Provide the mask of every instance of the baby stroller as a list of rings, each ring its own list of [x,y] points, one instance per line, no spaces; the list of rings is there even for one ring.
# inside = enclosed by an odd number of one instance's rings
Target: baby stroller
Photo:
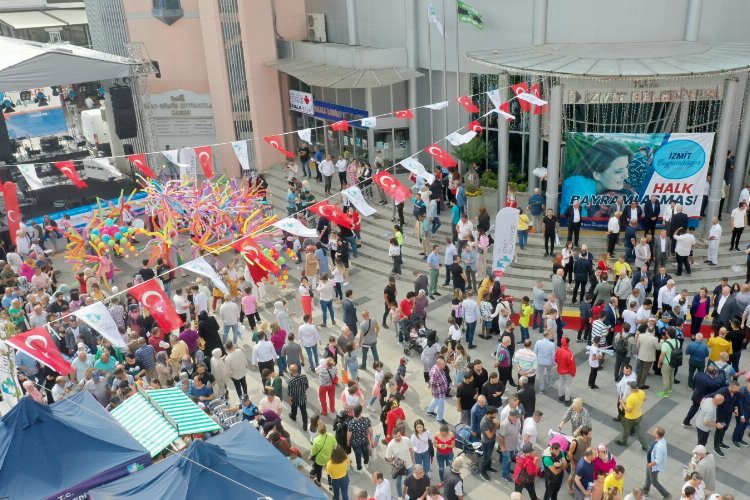
[[[455,449],[460,450],[459,455],[462,453],[470,460],[471,466],[471,471],[474,475],[479,473],[479,459],[483,454],[481,442],[472,440],[471,428],[464,424],[460,423],[455,425],[452,431],[455,437]]]
[[[420,354],[421,354],[427,343],[427,339],[426,339],[424,334],[415,330],[411,330],[408,334],[406,347],[404,349],[404,354],[410,355],[411,351],[415,351]]]

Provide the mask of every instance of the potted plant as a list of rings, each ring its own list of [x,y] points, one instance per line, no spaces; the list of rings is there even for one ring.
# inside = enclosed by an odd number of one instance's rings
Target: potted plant
[[[471,165],[470,169],[464,176],[464,180],[467,196],[471,197],[480,196],[481,192],[480,178],[477,171],[477,165],[486,161],[488,152],[487,142],[480,138],[476,138],[467,143],[453,148],[453,154],[458,159],[461,164]]]

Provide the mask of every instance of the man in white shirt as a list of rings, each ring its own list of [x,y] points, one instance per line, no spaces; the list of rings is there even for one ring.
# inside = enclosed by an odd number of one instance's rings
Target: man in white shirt
[[[446,246],[444,254],[444,260],[443,265],[446,271],[446,276],[445,280],[443,284],[446,287],[450,285],[451,277],[451,273],[449,267],[453,262],[453,258],[457,253],[456,245],[452,242],[450,237],[446,239]]]
[[[543,414],[540,410],[535,410],[532,417],[525,418],[523,422],[522,433],[522,443],[529,443],[533,446],[535,446],[537,441],[538,431],[537,424],[542,420]]]
[[[637,326],[647,323],[652,314],[652,303],[651,299],[645,299],[643,305],[637,310],[636,317],[636,322]]]
[[[320,341],[320,337],[316,327],[313,323],[311,315],[303,315],[303,322],[298,329],[298,337],[308,356],[310,370],[314,371],[319,363],[319,357],[317,348]]]
[[[630,382],[636,382],[637,377],[633,371],[631,365],[625,364],[623,368],[622,376],[616,384],[616,386],[618,397],[618,401],[624,401],[630,393],[630,388],[629,386]],[[624,410],[618,403],[618,416],[612,420],[621,421],[624,414]]]
[[[347,160],[342,156],[344,155],[339,155],[339,158],[335,165],[338,175],[340,183],[340,189],[343,190],[346,183],[346,176],[348,164]]]
[[[479,306],[474,298],[474,294],[472,290],[468,288],[467,293],[467,298],[463,301],[462,305],[464,313],[464,319],[466,326],[466,339],[469,350],[477,347],[473,344],[473,340],[477,324],[481,316],[481,312]]]
[[[676,203],[675,201],[671,201],[669,205],[665,209],[662,216],[663,223],[666,234],[670,234],[671,230],[671,221],[674,214],[675,213]]]
[[[204,311],[208,312],[209,298],[207,294],[203,291],[202,291],[200,286],[194,285],[192,288],[192,293],[195,316],[199,316],[200,312]]]
[[[233,343],[227,342],[226,346],[227,354],[224,360],[228,376],[232,381],[239,397],[248,393],[246,376],[247,370],[247,359],[243,351],[235,347]]]
[[[739,204],[731,213],[732,221],[732,233],[730,243],[730,251],[740,252],[739,247],[739,242],[746,223],[747,209],[747,203],[741,200]]]
[[[325,158],[318,166],[319,171],[323,177],[324,183],[324,190],[326,195],[331,195],[331,187],[332,179],[334,171],[334,164],[332,160],[330,153]]]
[[[714,266],[718,264],[718,258],[722,228],[717,217],[712,217],[712,225],[709,234],[709,239],[707,255],[705,262],[710,266]]]
[[[679,228],[675,233],[673,237],[676,241],[675,251],[677,263],[677,277],[682,276],[683,265],[688,275],[692,275],[689,259],[692,249],[692,248],[696,241],[694,236],[683,228]]]
[[[671,304],[676,294],[676,289],[674,280],[670,279],[664,287],[659,290],[657,308],[664,310],[671,308]]]
[[[607,231],[607,251],[610,255],[610,257],[614,257],[614,249],[618,239],[620,230],[620,226],[619,221],[621,214],[620,212],[615,212],[610,218],[608,222]]]
[[[254,349],[252,357],[252,364],[258,368],[258,373],[262,376],[263,369],[268,369],[274,372],[274,362],[278,357],[278,356],[272,343],[266,339],[266,335],[263,331],[258,334],[258,340]]]
[[[745,187],[740,191],[739,198],[739,202],[743,202],[747,205],[750,204],[750,183],[749,183],[745,185]]]
[[[623,324],[627,324],[631,326],[627,333],[635,334],[638,321],[638,303],[635,301],[633,301],[628,304],[628,308],[623,311],[622,316]]]
[[[458,244],[457,251],[459,255],[461,254],[463,247],[467,242],[469,237],[473,232],[473,224],[469,220],[467,215],[463,214],[460,219],[456,226],[456,230],[458,237]]]
[[[175,293],[172,299],[175,309],[177,313],[184,322],[188,321],[188,316],[190,308],[190,304],[184,295],[182,290],[183,289],[179,288],[175,290]]]
[[[391,490],[390,481],[384,477],[382,472],[377,471],[372,474],[372,481],[376,488],[373,497],[374,500],[393,500]]]
[[[233,333],[233,341],[235,345],[238,345],[238,341],[240,338],[239,322],[240,310],[236,302],[232,300],[225,300],[221,306],[219,312],[219,316],[223,323],[223,343],[226,344],[229,330],[231,329]]]

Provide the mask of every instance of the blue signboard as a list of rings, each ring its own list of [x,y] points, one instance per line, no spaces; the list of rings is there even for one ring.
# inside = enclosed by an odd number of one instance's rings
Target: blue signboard
[[[364,110],[327,102],[322,100],[314,99],[314,117],[334,121],[346,120],[350,122],[370,116],[368,112]]]

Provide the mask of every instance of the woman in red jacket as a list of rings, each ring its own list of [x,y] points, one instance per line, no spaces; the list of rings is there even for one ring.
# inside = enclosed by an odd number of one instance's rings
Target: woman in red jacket
[[[561,343],[561,347],[556,351],[554,360],[556,364],[560,380],[560,384],[558,388],[558,400],[567,404],[571,404],[571,388],[573,379],[576,374],[576,364],[574,356],[569,347],[569,337],[564,337]]]

